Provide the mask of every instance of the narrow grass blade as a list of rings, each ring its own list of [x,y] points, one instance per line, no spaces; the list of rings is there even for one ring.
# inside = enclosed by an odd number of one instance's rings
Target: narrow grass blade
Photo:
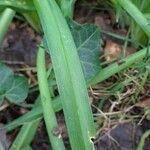
[[[129,67],[133,64],[139,61],[140,60],[141,60],[145,57],[149,57],[150,55],[150,47],[146,47],[148,48],[145,48],[121,60],[121,62],[118,62],[114,63],[103,69],[97,74],[98,75],[94,77],[94,80],[93,78],[90,82],[89,80],[88,86],[90,85],[94,85],[106,79],[107,79],[113,75],[119,72],[124,69]]]
[[[111,37],[124,41],[127,40],[125,41],[135,44],[139,44],[137,45],[144,48],[144,46],[140,43],[139,42],[129,38],[126,38],[126,36],[120,35],[119,35],[116,33],[111,32],[109,31],[101,30],[101,33],[105,34]]]
[[[38,16],[36,12],[29,12],[27,13],[22,13],[22,14],[30,25],[38,32],[40,33],[42,29],[41,28],[40,22]]]
[[[18,150],[23,149],[29,147],[29,146],[32,141],[37,129],[41,119],[39,116],[37,119],[33,119],[28,122],[25,123],[19,132],[17,136],[13,142],[13,144],[11,146],[10,150]],[[33,110],[37,107],[40,106],[40,98],[39,96],[36,100]],[[22,121],[24,120],[19,120],[21,121],[20,124]],[[42,107],[41,105],[41,109],[42,111]]]
[[[1,16],[0,17],[0,47],[1,45],[5,35],[12,20],[15,15],[15,11],[9,8],[6,8],[3,12]]]
[[[21,130],[17,136],[17,137],[13,143],[10,149],[11,150],[20,150],[24,148],[25,147],[30,144],[35,134],[39,124],[40,120],[40,119],[36,120],[35,120],[28,123],[21,128]]]
[[[1,143],[0,144],[0,150],[5,150],[3,147]]]
[[[142,136],[137,148],[137,150],[143,150],[145,139],[149,137],[150,135],[150,130],[147,130]]]
[[[40,105],[36,105],[36,107],[35,107],[29,112],[25,114],[17,119],[16,119],[13,121],[12,121],[5,126],[5,128],[7,131],[8,132],[12,131],[12,130],[21,125],[23,125],[32,121],[40,118],[44,116],[43,115],[42,112],[43,114],[42,106]],[[55,112],[57,112],[61,110],[62,109],[62,105],[60,99],[60,97],[58,97],[53,100],[52,101],[53,108]],[[39,101],[40,100],[39,98],[35,101]]]
[[[64,150],[65,148],[62,140],[61,133],[57,135],[54,134],[54,131],[57,129],[59,129],[58,126],[54,111],[52,105],[51,98],[49,90],[47,78],[45,64],[45,52],[43,48],[39,47],[37,58],[37,72],[39,87],[40,92],[41,102],[43,109],[43,114],[46,125],[47,130],[49,138],[51,142],[52,148],[55,150]]]
[[[67,17],[72,18],[73,16],[74,9],[74,5],[76,0],[56,0],[64,16]]]
[[[118,4],[120,4],[122,8],[123,7],[136,22],[143,30],[148,37],[150,38],[150,27],[149,22],[139,9],[133,4],[131,0],[117,0]]]
[[[18,12],[19,11],[20,12],[24,12],[35,11],[35,9],[33,5],[33,2],[28,0],[28,2],[25,0],[23,0],[21,3],[20,0],[10,0],[12,1],[8,0],[0,0],[0,11],[7,8],[10,8]]]
[[[40,0],[34,0],[37,11],[40,17],[43,29],[51,56],[55,73],[56,78],[60,95],[62,99],[63,110],[65,115],[65,119],[67,126],[69,136],[72,148],[73,149],[92,149],[91,141],[91,137],[95,136],[95,129],[93,119],[86,87],[86,85],[78,55],[73,39],[68,26],[58,6],[54,0],[42,0],[42,4]]]

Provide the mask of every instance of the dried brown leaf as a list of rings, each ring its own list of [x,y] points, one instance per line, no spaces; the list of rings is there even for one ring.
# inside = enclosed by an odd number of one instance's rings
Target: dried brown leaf
[[[121,54],[121,49],[120,45],[109,40],[105,42],[107,43],[106,44],[104,49],[104,53],[106,61],[109,61],[119,57]]]
[[[148,99],[145,99],[141,101],[140,101],[134,105],[137,107],[142,107],[140,108],[150,107],[150,98],[146,98]]]

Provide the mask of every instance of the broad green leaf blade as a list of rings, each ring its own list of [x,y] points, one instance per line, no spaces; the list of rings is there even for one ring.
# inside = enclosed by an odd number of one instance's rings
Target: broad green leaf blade
[[[81,25],[75,22],[71,21],[70,21],[69,25],[76,45],[80,60],[82,65],[83,71],[85,78],[87,81],[93,78],[100,70],[100,63],[99,59],[100,51],[100,32],[99,28],[91,24],[87,24]]]
[[[16,76],[13,76],[13,80],[9,89],[5,94],[5,96],[10,102],[15,103],[20,103],[24,101],[28,94],[28,89],[29,91],[28,86],[28,82],[26,78],[24,77],[18,76],[14,75]]]
[[[9,77],[4,79],[6,80],[1,84],[0,85],[0,101],[3,102],[3,101],[6,97],[6,92],[9,91],[10,88],[13,81],[13,76],[7,76]]]
[[[9,77],[13,75],[13,73],[11,69],[5,65],[1,63],[0,64],[0,86],[1,84],[0,88],[1,90],[2,86],[4,86],[6,81],[10,78]]]
[[[24,101],[27,96],[28,92],[28,82],[26,78],[24,77],[18,76],[13,74],[12,70],[6,66],[4,64],[0,63],[0,80],[1,78],[0,83],[0,101],[2,102],[4,99],[5,98],[9,100],[10,102],[15,103],[20,103]]]
[[[76,47],[73,40],[71,33],[65,19],[62,14],[58,6],[54,0],[42,0],[42,4],[40,0],[34,0],[35,6],[40,17],[43,29],[47,43],[51,56],[58,86],[59,92],[62,98],[62,102],[64,114],[72,149],[77,149],[92,150],[91,137],[95,136],[95,130],[92,113],[89,102],[89,100],[85,81],[80,62]]]

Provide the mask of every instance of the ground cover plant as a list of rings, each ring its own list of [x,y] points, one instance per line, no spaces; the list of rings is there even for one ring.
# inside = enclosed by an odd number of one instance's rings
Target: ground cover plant
[[[0,150],[11,149],[9,150],[34,149],[41,149],[39,146],[34,147],[35,136],[39,129],[42,122],[44,122],[49,141],[48,146],[42,149],[52,149],[56,150],[71,149],[75,150],[110,149],[118,149],[123,148],[140,150],[150,148],[149,138],[150,134],[149,122],[150,118],[150,100],[149,95],[150,81],[149,83],[150,59],[149,43],[150,31],[149,19],[150,9],[150,0],[136,1],[130,0],[84,1],[64,0],[0,0],[0,46],[3,52],[5,47],[9,45],[13,45],[12,39],[18,44],[16,49],[20,49],[19,40],[23,36],[23,32],[17,40],[8,35],[8,40],[6,35],[13,20],[22,22],[21,28],[26,25],[33,28],[27,31],[31,34],[36,31],[36,37],[41,39],[34,43],[37,49],[36,54],[36,68],[27,66],[19,67],[19,71],[13,72],[6,64],[12,65],[12,61],[8,61],[3,58],[0,63],[0,121],[2,124],[0,127]],[[95,12],[96,17],[92,16],[88,18],[95,18],[94,24],[83,21],[84,23],[76,18],[76,11],[79,11],[80,7],[88,12]],[[9,108],[16,108],[23,112],[13,118],[9,117],[5,121],[1,121],[6,112],[8,112]],[[63,120],[63,124],[61,127],[58,119],[61,114]],[[36,93],[31,102],[28,102],[29,96]],[[25,54],[30,57],[28,46]],[[105,17],[103,18],[98,14],[99,12]],[[34,69],[35,74],[29,72]],[[135,136],[130,139],[131,133]],[[131,131],[128,134],[126,130]],[[12,30],[16,28],[12,26]],[[17,63],[22,65],[20,61]],[[36,38],[33,35],[32,39]]]

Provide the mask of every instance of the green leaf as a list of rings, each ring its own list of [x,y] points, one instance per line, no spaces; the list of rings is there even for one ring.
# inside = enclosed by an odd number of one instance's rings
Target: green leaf
[[[5,65],[0,63],[0,80],[1,78],[0,83],[0,102],[2,102],[4,98],[4,93],[8,90],[9,90],[10,85],[12,81],[13,72],[10,70],[12,69],[10,69],[6,66]]]
[[[13,75],[13,73],[11,69],[4,65],[5,64],[0,63],[0,85],[1,85],[0,88],[1,90],[2,87],[1,86],[4,86],[7,81],[9,78],[9,77]]]
[[[84,74],[86,80],[89,80],[93,78],[100,70],[100,63],[99,59],[101,43],[100,45],[100,32],[99,28],[92,24],[86,24],[82,25],[72,21],[69,21],[70,28],[76,45],[80,59],[82,66]]]
[[[14,103],[18,103],[23,102],[26,97],[27,97],[28,91],[28,82],[26,78],[24,77],[15,75],[13,78],[13,81],[11,85],[9,90],[5,93],[6,98],[9,99],[10,102]]]
[[[5,98],[11,102],[14,103],[18,103],[23,102],[26,97],[27,97],[28,91],[28,82],[26,78],[24,77],[18,76],[13,74],[12,70],[6,66],[4,64],[0,63],[0,80],[1,78],[0,83],[0,99],[1,103],[3,102],[4,98]]]
[[[86,24],[82,25],[75,22],[71,20],[69,20],[68,23],[71,30],[72,35],[75,42],[82,67],[85,79],[88,81],[95,77],[100,70],[101,69],[100,64],[100,62],[99,57],[101,48],[100,37],[100,32],[99,28],[92,24]],[[49,54],[48,49],[45,38],[44,39],[44,45],[47,50],[47,51]]]

